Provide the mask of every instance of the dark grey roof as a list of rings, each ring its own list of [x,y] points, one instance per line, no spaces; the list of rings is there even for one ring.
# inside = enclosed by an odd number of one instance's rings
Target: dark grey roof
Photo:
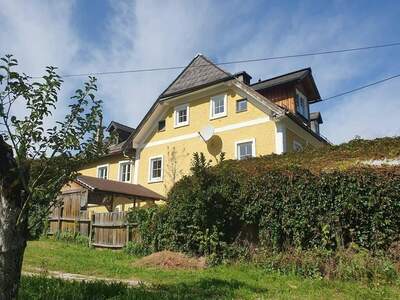
[[[323,123],[322,119],[321,114],[320,112],[311,112],[310,115],[310,120],[313,121],[313,120],[317,120],[319,124],[322,124]]]
[[[252,84],[251,87],[256,90],[260,90],[269,88],[278,85],[298,80],[300,80],[306,76],[311,72],[311,68],[306,68],[282,75],[275,77],[262,81]]]
[[[201,54],[198,54],[181,73],[168,87],[160,96],[159,98],[163,98],[169,96],[175,95],[184,91],[190,90],[194,88],[217,82],[218,81],[232,78],[232,75],[226,72],[218,67]]]
[[[128,133],[130,133],[134,131],[135,129],[126,125],[119,123],[115,121],[111,121],[109,125],[106,130],[109,131],[113,128],[124,131]]]

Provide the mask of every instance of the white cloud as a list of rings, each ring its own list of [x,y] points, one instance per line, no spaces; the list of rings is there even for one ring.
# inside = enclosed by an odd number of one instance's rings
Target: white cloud
[[[0,41],[7,41],[0,46],[0,53],[12,52],[19,58],[23,69],[31,74],[41,74],[44,66],[52,64],[60,67],[62,73],[74,73],[133,69],[187,64],[198,51],[212,58],[217,57],[219,61],[289,54],[300,52],[373,44],[375,40],[383,41],[380,32],[391,21],[377,18],[369,19],[351,18],[350,11],[342,11],[310,16],[307,8],[299,7],[288,14],[286,8],[270,6],[260,7],[256,4],[237,1],[226,4],[215,1],[110,1],[113,10],[107,22],[106,39],[108,45],[92,45],[89,50],[74,26],[75,7],[74,2],[54,1],[32,1],[28,2],[0,0],[0,26]],[[368,137],[399,134],[396,118],[400,113],[394,82],[370,90],[318,105],[314,108],[322,111],[324,120],[323,131],[333,142],[341,142],[357,135]],[[322,96],[328,96],[370,81],[371,73],[378,79],[399,67],[398,63],[387,64],[382,56],[372,51],[358,54],[347,54],[246,64],[226,67],[231,71],[246,70],[256,79],[277,75],[310,65]],[[164,71],[155,73],[138,73],[104,76],[99,76],[99,94],[105,102],[105,119],[125,122],[131,126],[136,126],[160,93],[180,71]],[[77,87],[85,78],[67,79],[62,95],[70,95],[72,87]],[[62,116],[65,110],[61,109],[55,115]]]

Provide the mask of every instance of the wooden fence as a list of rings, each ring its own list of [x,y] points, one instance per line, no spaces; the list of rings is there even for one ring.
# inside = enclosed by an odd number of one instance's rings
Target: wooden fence
[[[72,216],[65,211],[66,207],[64,203],[64,208],[61,207],[54,209],[49,219],[49,229],[48,233],[51,235],[60,232],[66,232],[79,233],[82,235],[89,237],[89,244],[96,247],[117,248],[121,248],[125,246],[129,240],[137,240],[137,236],[136,224],[129,224],[126,220],[126,212],[93,213],[90,217],[88,211],[80,211],[78,215],[76,213]]]

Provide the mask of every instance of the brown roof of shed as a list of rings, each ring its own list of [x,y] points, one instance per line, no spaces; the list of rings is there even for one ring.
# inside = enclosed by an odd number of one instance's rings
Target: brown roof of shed
[[[120,194],[156,200],[165,199],[165,198],[157,193],[150,190],[138,184],[134,184],[121,182],[117,181],[103,179],[84,175],[79,175],[75,181],[79,184],[91,190],[95,190],[105,192]]]

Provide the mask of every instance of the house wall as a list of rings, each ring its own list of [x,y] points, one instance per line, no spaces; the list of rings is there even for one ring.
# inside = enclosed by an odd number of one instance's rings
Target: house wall
[[[210,97],[218,94],[211,93],[198,99],[188,99],[189,109],[189,125],[182,127],[174,128],[174,106],[169,109],[166,115],[166,130],[162,132],[154,131],[147,140],[143,148],[139,152],[139,158],[136,162],[138,183],[160,194],[165,195],[175,182],[181,177],[189,172],[194,152],[203,152],[214,164],[218,160],[220,153],[224,151],[226,159],[235,159],[235,142],[245,140],[254,139],[256,156],[270,154],[275,152],[275,125],[266,114],[253,105],[248,100],[247,111],[236,113],[236,100],[243,98],[231,90],[227,90],[227,117],[210,120]],[[149,181],[150,157],[163,156],[163,181],[154,183]],[[196,133],[208,124],[212,125],[215,130],[215,136],[207,143]]]
[[[86,176],[97,177],[97,167],[101,165],[108,165],[108,179],[110,180],[114,180],[119,181],[119,162],[129,160],[121,154],[122,155],[119,155],[107,156],[89,164],[83,169],[79,171],[81,174]],[[133,175],[133,168],[131,171]]]
[[[294,97],[295,95],[295,89],[293,85],[291,83],[290,85],[286,84],[286,85],[274,87],[264,90],[260,90],[259,93],[261,94],[278,105],[282,107],[287,109],[293,113],[296,113]]]
[[[286,151],[291,153],[294,149],[293,148],[294,141],[295,141],[301,144],[303,148],[308,145],[309,146],[316,147],[320,147],[325,145],[326,144],[315,137],[310,133],[303,129],[293,121],[289,119],[288,118],[285,122],[286,136]]]

